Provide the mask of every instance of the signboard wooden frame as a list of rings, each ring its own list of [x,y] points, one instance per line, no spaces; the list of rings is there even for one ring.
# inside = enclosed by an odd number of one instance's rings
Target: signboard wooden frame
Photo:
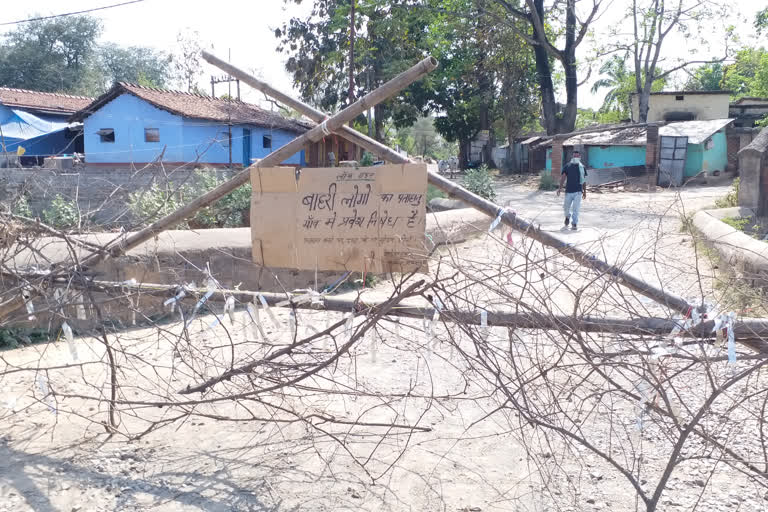
[[[251,173],[252,190],[251,223],[254,263],[269,267],[338,271],[366,271],[376,273],[401,272],[426,269],[425,247],[427,170],[426,164],[398,164],[369,167],[308,168],[295,171],[285,168],[254,168]]]

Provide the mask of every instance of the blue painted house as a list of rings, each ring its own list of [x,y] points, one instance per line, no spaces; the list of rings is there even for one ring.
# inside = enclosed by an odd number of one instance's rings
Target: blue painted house
[[[160,161],[167,163],[181,164],[197,162],[215,166],[232,165],[247,166],[287,143],[308,129],[306,125],[247,103],[196,94],[152,88],[124,83],[116,83],[110,90],[73,116],[70,120],[83,122],[85,158],[87,164],[142,164]],[[305,162],[303,151],[283,162],[290,165],[301,165]]]
[[[79,123],[70,123],[68,118],[92,102],[94,98],[62,94],[0,87],[0,143],[6,152],[16,154],[21,147],[24,155],[21,159],[23,163],[38,164],[44,157],[83,152],[82,127]]]

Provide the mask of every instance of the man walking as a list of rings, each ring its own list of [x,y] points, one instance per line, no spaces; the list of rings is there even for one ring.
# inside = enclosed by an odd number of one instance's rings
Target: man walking
[[[563,168],[557,195],[560,196],[564,183],[565,185],[565,191],[564,210],[565,214],[564,229],[571,225],[571,229],[576,231],[579,221],[579,213],[582,199],[586,199],[586,180],[587,174],[583,165],[580,161],[580,151],[574,151],[572,160]]]

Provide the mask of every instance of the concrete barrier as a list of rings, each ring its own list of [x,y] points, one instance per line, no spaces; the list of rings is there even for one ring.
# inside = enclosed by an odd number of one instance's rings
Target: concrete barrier
[[[694,228],[700,233],[705,243],[716,251],[723,262],[729,266],[731,270],[748,281],[755,287],[768,288],[768,243],[754,238],[724,223],[722,219],[730,217],[737,218],[755,217],[755,210],[751,208],[738,207],[730,208],[698,211],[693,218]]]

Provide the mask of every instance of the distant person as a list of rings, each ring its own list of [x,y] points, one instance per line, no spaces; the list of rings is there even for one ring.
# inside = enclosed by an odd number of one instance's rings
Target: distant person
[[[579,221],[579,213],[582,199],[586,199],[587,173],[584,166],[580,160],[580,151],[574,151],[571,161],[563,167],[557,195],[560,196],[564,183],[565,187],[564,211],[565,215],[564,230],[570,225],[572,230],[577,230]]]

